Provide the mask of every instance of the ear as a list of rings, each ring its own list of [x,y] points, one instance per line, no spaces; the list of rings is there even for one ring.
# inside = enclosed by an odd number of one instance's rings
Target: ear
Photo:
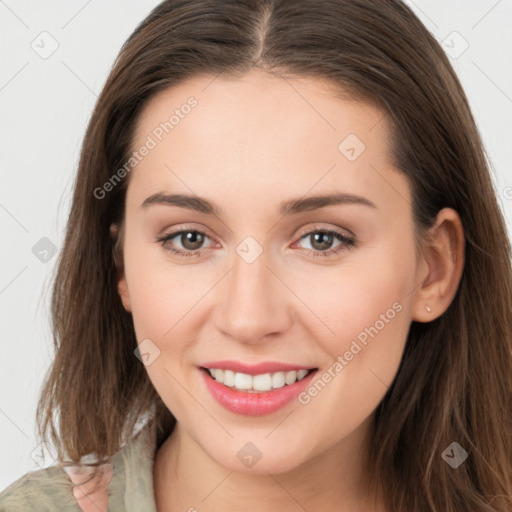
[[[439,317],[447,310],[456,294],[462,276],[465,258],[465,238],[462,223],[457,212],[450,208],[445,208],[438,213],[435,225],[429,231],[429,237],[420,256],[420,262],[417,275],[420,284],[416,289],[412,319],[419,322],[429,322]]]
[[[113,250],[113,256],[117,271],[116,277],[117,285],[117,290],[123,305],[126,311],[131,313],[131,306],[125,273],[122,255],[122,240],[123,234],[120,232],[118,224],[113,223],[110,227],[110,236],[115,242]]]
[[[131,313],[131,306],[128,289],[124,269],[118,273],[117,289],[123,305],[127,312]]]

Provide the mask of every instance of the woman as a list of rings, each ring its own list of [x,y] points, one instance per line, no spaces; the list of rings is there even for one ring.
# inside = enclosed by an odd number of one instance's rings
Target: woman
[[[57,352],[37,409],[41,437],[54,443],[61,464],[22,477],[0,495],[0,509],[117,510],[287,510],[499,512],[512,509],[511,271],[509,242],[477,130],[466,97],[442,49],[408,7],[398,0],[240,1],[176,0],[162,2],[139,26],[124,45],[101,94],[85,136],[64,247],[55,283],[52,307]]]

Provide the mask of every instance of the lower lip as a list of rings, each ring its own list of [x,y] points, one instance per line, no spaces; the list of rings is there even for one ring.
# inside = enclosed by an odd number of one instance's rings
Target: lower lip
[[[310,383],[317,370],[310,372],[305,378],[290,385],[286,385],[280,388],[267,392],[250,393],[231,389],[215,380],[207,374],[207,371],[200,369],[202,375],[207,388],[218,403],[228,410],[235,413],[250,416],[261,416],[275,412],[284,407],[300,394]]]

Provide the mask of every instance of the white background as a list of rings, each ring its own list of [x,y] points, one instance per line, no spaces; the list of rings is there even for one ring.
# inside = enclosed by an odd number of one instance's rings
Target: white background
[[[55,2],[0,0],[0,138],[2,142],[0,154],[0,329],[0,490],[28,471],[40,468],[30,455],[36,447],[35,432],[35,411],[39,390],[52,356],[52,342],[48,318],[49,291],[56,255],[44,263],[33,254],[32,248],[44,236],[61,249],[73,178],[76,171],[81,143],[92,109],[120,47],[136,26],[158,2],[149,0],[127,1],[72,0]],[[512,16],[512,0],[416,0],[408,2],[437,39],[451,41],[455,51],[461,51],[464,39],[469,45],[468,49],[452,61],[469,98],[493,167],[493,177],[500,202],[510,227],[512,219],[512,187],[508,194],[505,189],[512,186]],[[30,47],[45,30],[58,42],[58,49],[45,60]]]

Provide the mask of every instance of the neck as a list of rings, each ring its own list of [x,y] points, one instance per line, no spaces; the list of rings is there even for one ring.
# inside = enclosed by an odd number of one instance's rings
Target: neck
[[[204,451],[177,423],[175,429],[155,455],[154,472],[154,482],[155,498],[158,512],[170,512],[197,511],[206,512],[222,510],[226,512],[233,512],[245,509],[256,502],[266,512],[281,512],[306,510],[310,512],[330,510],[338,512],[385,512],[381,499],[369,495],[362,458],[363,446],[352,439],[347,439],[323,453],[312,458],[303,464],[285,473],[273,474],[266,472],[257,474],[233,471],[219,464]],[[370,425],[368,420],[357,437],[355,432],[350,435],[362,441],[367,439]]]

